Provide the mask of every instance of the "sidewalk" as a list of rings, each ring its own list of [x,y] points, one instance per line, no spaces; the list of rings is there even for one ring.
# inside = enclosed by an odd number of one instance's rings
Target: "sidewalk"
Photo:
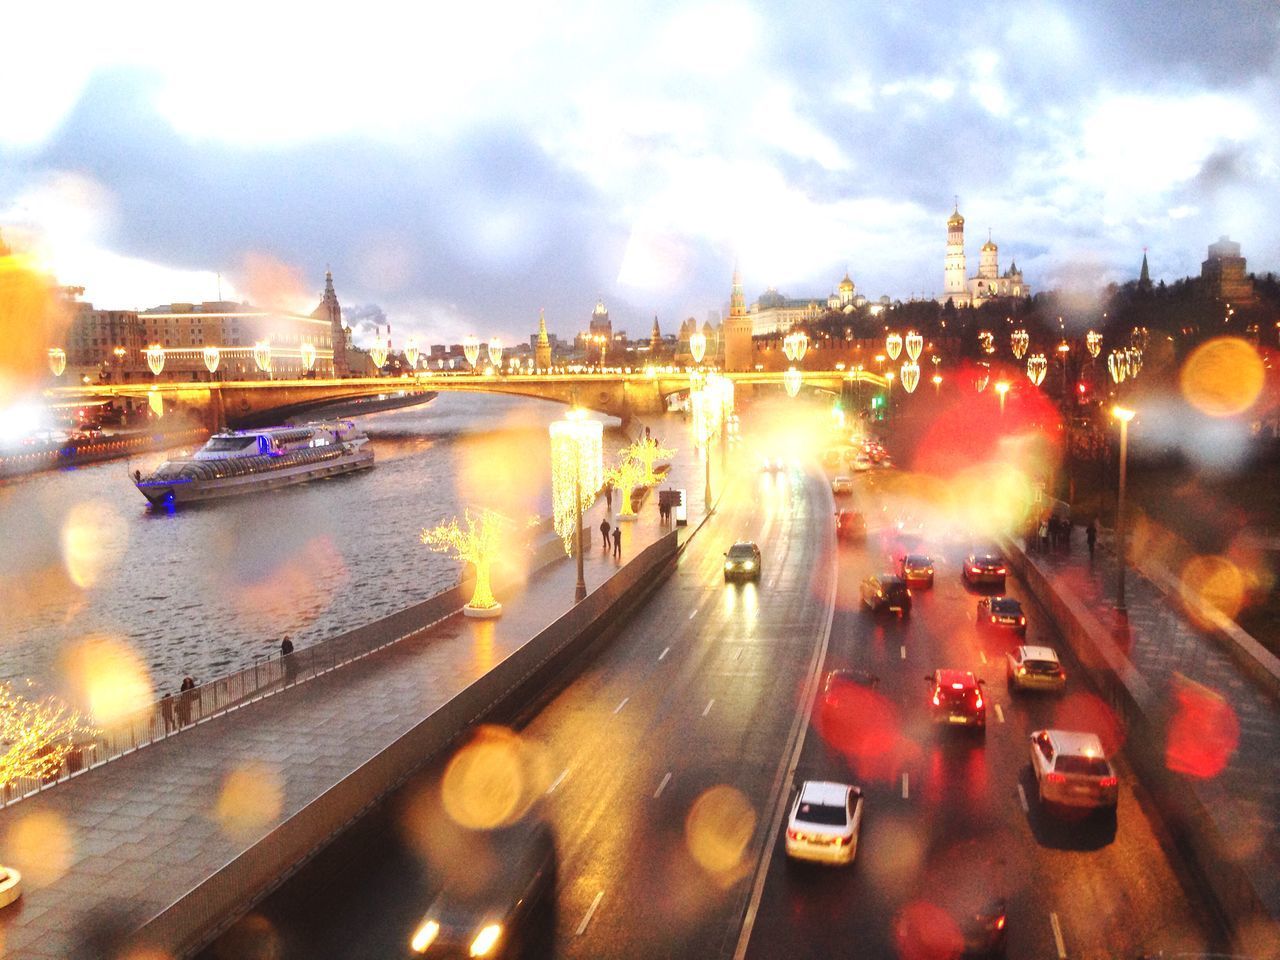
[[[26,890],[21,900],[0,912],[0,957],[63,960],[115,957],[114,945],[276,829],[334,785],[372,759],[571,607],[577,566],[567,558],[542,570],[518,591],[498,596],[504,607],[501,619],[480,621],[453,616],[384,650],[121,758],[0,811],[3,862],[22,871]],[[602,552],[597,527],[604,514],[603,499],[584,517],[585,579],[592,592],[642,549],[669,531],[658,523],[657,499],[649,497],[635,522],[622,524],[622,561]],[[701,478],[700,463],[670,423],[647,421],[676,448],[669,485],[690,487]],[[690,536],[702,516],[694,514],[681,537]]]
[[[1227,840],[1220,849],[1221,860],[1234,863],[1248,878],[1256,894],[1273,920],[1280,921],[1280,768],[1280,705],[1249,677],[1216,640],[1191,624],[1172,600],[1132,566],[1125,572],[1129,630],[1113,632],[1112,641],[1153,695],[1159,711],[1164,744],[1146,745],[1181,753],[1181,761],[1166,763],[1181,788],[1191,792],[1211,817],[1219,835]],[[1106,628],[1118,623],[1115,605],[1118,571],[1116,554],[1101,543],[1091,564],[1082,537],[1077,533],[1069,553],[1029,553],[1026,558],[1058,589],[1076,595]],[[1211,741],[1221,734],[1229,742],[1233,716],[1239,727],[1239,742],[1218,771],[1225,750],[1214,753]],[[1188,689],[1181,677],[1205,688],[1197,710],[1179,701],[1178,692]],[[1199,768],[1196,774],[1180,772],[1178,767]]]

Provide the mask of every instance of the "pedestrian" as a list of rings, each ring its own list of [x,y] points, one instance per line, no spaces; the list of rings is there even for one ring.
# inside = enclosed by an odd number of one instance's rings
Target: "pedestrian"
[[[646,425],[644,433],[645,433],[645,438],[646,442],[651,440],[651,434],[650,427]]]
[[[611,526],[607,517],[602,520],[599,528],[602,534],[603,544],[604,551],[608,552],[610,545],[610,532]]]
[[[293,655],[294,651],[294,646],[289,636],[287,635],[282,639],[281,648],[281,657],[284,665],[285,675],[285,684],[293,684],[296,680],[296,672],[297,670],[296,659]]]
[[[196,684],[193,678],[189,675],[184,677],[180,687],[178,702],[178,714],[179,728],[188,725],[191,721],[192,706],[195,695]]]
[[[607,511],[611,514],[612,510],[612,483],[606,483],[605,488],[605,494]]]
[[[1097,539],[1097,530],[1095,521],[1092,518],[1086,528],[1086,538],[1089,556],[1091,562],[1093,561]]]
[[[621,545],[622,538],[620,525],[614,527],[612,535],[613,541],[614,555],[615,559],[620,559]]]
[[[1039,532],[1039,536],[1042,549],[1047,553],[1049,546],[1049,541],[1050,531],[1047,517],[1041,521]]]
[[[166,735],[173,731],[175,727],[174,705],[171,693],[165,693],[160,702],[160,707]]]

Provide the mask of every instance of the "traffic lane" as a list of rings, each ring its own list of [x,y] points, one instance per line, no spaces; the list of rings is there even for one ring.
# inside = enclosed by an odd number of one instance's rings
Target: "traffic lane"
[[[562,856],[558,956],[716,955],[733,933],[746,878],[740,854],[768,824],[763,816],[819,633],[825,625],[824,569],[829,569],[826,490],[814,479],[797,474],[785,488],[762,494],[754,475],[744,479],[746,487],[692,543],[677,574],[664,584],[593,663],[530,723],[525,734],[543,744],[565,775],[550,799]],[[764,560],[761,585],[724,583],[722,553],[729,540],[759,532]]]

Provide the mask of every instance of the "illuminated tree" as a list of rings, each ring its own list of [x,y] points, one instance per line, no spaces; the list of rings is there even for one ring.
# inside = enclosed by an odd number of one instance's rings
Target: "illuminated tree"
[[[644,464],[630,456],[630,448],[625,448],[619,451],[619,460],[617,466],[606,471],[605,480],[613,485],[620,498],[618,520],[634,519],[636,515],[632,505],[632,493],[635,488],[643,485],[645,474]]]
[[[640,437],[622,452],[626,456],[640,463],[644,469],[644,473],[639,485],[644,486],[652,486],[658,482],[658,478],[654,471],[654,464],[659,461],[669,459],[674,456],[675,450],[661,446],[657,440],[651,437]]]
[[[8,682],[0,683],[0,752],[0,789],[21,778],[41,779],[56,775],[74,748],[77,740],[91,739],[98,733],[81,715],[66,704],[51,696],[39,701],[28,700],[16,693]]]
[[[460,525],[456,517],[429,530],[423,528],[420,541],[436,552],[452,552],[457,559],[472,564],[475,570],[476,580],[473,596],[464,609],[464,615],[475,617],[493,617],[500,614],[501,606],[493,596],[490,581],[491,562],[501,544],[503,534],[513,526],[512,521],[494,510],[485,507],[475,514],[468,508],[464,514],[464,526]]]

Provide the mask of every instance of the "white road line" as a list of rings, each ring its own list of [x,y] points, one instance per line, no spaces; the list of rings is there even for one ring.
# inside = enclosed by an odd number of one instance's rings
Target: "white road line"
[[[1050,919],[1059,960],[1066,960],[1067,956],[1063,936],[1058,917],[1056,912],[1050,912]]]
[[[672,778],[672,772],[667,772],[660,783],[653,795],[654,799],[657,799],[661,795]]]
[[[602,899],[605,891],[601,890],[597,894],[587,912],[576,929],[575,934],[577,936],[583,935]]]
[[[613,712],[614,715],[618,714],[625,706],[629,701],[629,697],[624,697],[618,705]]]
[[[710,699],[703,712],[702,711],[702,716],[705,717],[708,715],[712,707],[715,702],[715,698]]]
[[[562,782],[566,779],[569,769],[565,768],[547,789],[546,794],[550,794],[554,792]]]
[[[744,650],[740,647],[735,656],[735,660],[740,660]]]
[[[905,771],[902,775],[902,799],[909,799],[909,775]]]
[[[670,649],[669,645],[662,651],[658,658],[659,661],[662,661],[667,655]]]
[[[984,665],[988,663],[987,657],[984,651],[980,649],[979,653],[981,661]]]
[[[696,607],[690,614],[688,618],[688,619],[692,620],[696,615],[698,611],[697,611]]]
[[[1001,705],[997,703],[994,707],[997,718],[1000,723],[1005,723],[1005,717]]]
[[[907,650],[905,645],[900,645],[900,658],[905,661],[907,654]]]
[[[1024,813],[1029,813],[1029,806],[1025,790],[1022,784],[1017,784],[1017,789],[1020,805]]]

